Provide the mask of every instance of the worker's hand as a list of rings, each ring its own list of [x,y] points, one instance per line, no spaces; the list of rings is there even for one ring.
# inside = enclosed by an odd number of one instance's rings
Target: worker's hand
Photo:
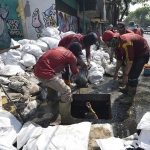
[[[87,65],[88,71],[90,69],[92,65],[89,63],[91,62],[87,63]]]
[[[125,84],[129,83],[128,82],[128,76],[127,75],[123,75],[122,83]]]
[[[82,68],[82,66],[78,66],[78,69],[81,70]]]
[[[60,72],[63,74],[66,72],[65,68]]]
[[[113,78],[114,80],[118,80],[118,73],[115,73]]]

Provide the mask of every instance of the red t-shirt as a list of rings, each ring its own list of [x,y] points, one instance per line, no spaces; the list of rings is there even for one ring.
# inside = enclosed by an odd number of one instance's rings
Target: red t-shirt
[[[149,51],[149,47],[147,41],[141,36],[136,34],[128,33],[129,34],[120,35],[119,40],[120,40],[119,45],[116,50],[117,50],[117,60],[121,60],[121,61],[123,60],[123,56],[125,56],[127,62],[129,63],[133,61],[135,59],[133,58],[143,57],[147,55]]]
[[[126,33],[134,33],[132,30],[126,29]]]
[[[38,78],[48,79],[52,78],[56,76],[55,73],[60,73],[69,63],[70,67],[70,68],[73,74],[77,74],[79,71],[79,69],[77,67],[77,60],[73,53],[69,50],[63,47],[56,47],[58,48],[54,48],[50,50],[49,50],[42,55],[39,59],[34,67],[34,72],[35,76],[40,77]]]
[[[88,46],[86,47],[83,42],[83,35],[79,34],[72,34],[68,35],[61,39],[58,45],[58,46],[62,46],[67,48],[72,42],[79,42],[81,44],[82,48],[82,50],[85,49],[86,51],[86,58],[90,58],[90,46]]]

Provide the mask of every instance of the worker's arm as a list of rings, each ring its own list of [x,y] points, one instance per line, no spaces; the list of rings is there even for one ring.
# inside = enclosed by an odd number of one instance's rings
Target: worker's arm
[[[72,55],[69,60],[70,69],[73,74],[76,74],[80,71],[78,67],[77,66],[77,61],[76,57],[72,54]]]
[[[86,65],[82,59],[78,58],[77,59],[77,63],[82,67],[86,66]]]
[[[90,46],[86,47],[86,53],[87,65],[89,68],[91,66],[90,61],[91,57],[90,50]]]
[[[113,60],[113,55],[115,51],[113,51],[115,50],[111,48],[109,56],[110,56],[110,64]]]
[[[122,82],[123,84],[127,84],[128,82],[128,75],[132,67],[133,62],[132,64],[132,62],[128,63],[127,61],[125,71],[124,72]]]
[[[114,80],[117,80],[118,78],[118,72],[120,68],[122,65],[122,61],[117,60],[117,63],[115,72],[114,76]]]

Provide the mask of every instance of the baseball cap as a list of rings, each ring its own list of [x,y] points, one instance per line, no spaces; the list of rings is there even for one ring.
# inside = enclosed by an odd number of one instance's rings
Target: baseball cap
[[[117,30],[121,30],[125,28],[125,23],[123,22],[119,22],[117,25]]]
[[[112,31],[108,30],[107,30],[103,33],[102,38],[102,39],[105,43],[105,41],[108,41],[114,37],[118,37],[119,35],[119,33],[113,33]]]

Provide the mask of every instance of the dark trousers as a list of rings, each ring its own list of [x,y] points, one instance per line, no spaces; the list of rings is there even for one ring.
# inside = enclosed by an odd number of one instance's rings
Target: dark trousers
[[[144,64],[148,63],[149,58],[149,54],[146,54],[148,55],[143,57],[137,58],[135,58],[133,62],[132,67],[128,75],[128,86],[135,87],[137,87],[138,83],[138,79],[143,69],[144,65]]]

